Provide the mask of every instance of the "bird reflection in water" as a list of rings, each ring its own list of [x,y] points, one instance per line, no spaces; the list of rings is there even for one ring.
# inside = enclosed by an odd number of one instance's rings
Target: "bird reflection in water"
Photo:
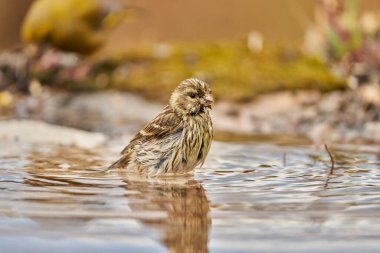
[[[191,180],[183,184],[176,184],[165,182],[154,183],[150,182],[140,182],[126,181],[125,187],[129,190],[133,190],[139,192],[139,197],[144,201],[132,203],[131,208],[135,211],[163,211],[167,214],[166,218],[157,219],[141,218],[141,221],[145,224],[159,230],[162,234],[162,241],[168,248],[172,252],[208,252],[207,244],[208,242],[208,232],[212,221],[208,215],[209,209],[209,203],[203,187],[197,181]]]
[[[60,228],[68,232],[71,228],[78,231],[85,231],[88,224],[97,219],[104,217],[124,217],[128,219],[132,218],[159,233],[161,242],[167,247],[170,252],[208,252],[208,237],[211,220],[209,216],[209,203],[202,185],[191,176],[160,179],[134,178],[126,174],[124,170],[104,171],[101,166],[101,160],[96,153],[76,148],[60,148],[44,153],[32,153],[29,159],[30,163],[26,168],[26,173],[23,184],[28,187],[28,191],[41,191],[41,187],[46,189],[43,195],[38,195],[34,200],[28,199],[27,204],[31,201],[41,207],[45,205],[54,206],[55,214],[62,217],[51,220],[44,215],[42,220],[33,218],[45,227],[51,227],[53,221],[55,229]],[[80,218],[69,210],[78,209],[82,213]],[[111,193],[119,188],[124,190],[116,196]],[[61,199],[57,199],[57,192],[65,195],[59,195]],[[60,219],[65,222],[56,224]],[[76,222],[68,222],[73,219]],[[88,213],[87,217],[82,215]]]

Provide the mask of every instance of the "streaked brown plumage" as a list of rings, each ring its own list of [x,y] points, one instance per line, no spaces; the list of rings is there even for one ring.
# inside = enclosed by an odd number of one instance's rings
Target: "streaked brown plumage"
[[[210,147],[213,133],[212,128],[212,124],[209,111],[213,102],[210,88],[206,83],[194,78],[183,80],[172,94],[169,103],[157,117],[140,131],[121,152],[122,156],[120,159],[110,166],[110,168],[124,168],[128,171],[135,171],[152,176],[167,174],[185,173],[194,169],[197,165],[202,164],[205,160]]]

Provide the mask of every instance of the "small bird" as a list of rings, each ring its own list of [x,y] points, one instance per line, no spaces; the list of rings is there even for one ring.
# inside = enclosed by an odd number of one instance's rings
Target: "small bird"
[[[149,123],[137,134],[134,137],[121,153],[122,157],[108,168],[124,168],[128,171],[133,171],[145,174],[149,176],[154,176],[186,173],[191,171],[198,165],[203,165],[210,147],[213,134],[212,122],[209,112],[214,101],[208,84],[195,78],[190,78],[181,82],[171,95],[169,103],[158,116]]]

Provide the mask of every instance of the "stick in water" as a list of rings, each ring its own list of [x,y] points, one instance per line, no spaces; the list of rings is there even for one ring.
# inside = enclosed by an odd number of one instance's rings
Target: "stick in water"
[[[332,175],[334,171],[334,169],[335,161],[333,156],[329,149],[327,144],[324,145],[324,146],[326,150],[330,157],[331,163],[330,171],[330,175]]]

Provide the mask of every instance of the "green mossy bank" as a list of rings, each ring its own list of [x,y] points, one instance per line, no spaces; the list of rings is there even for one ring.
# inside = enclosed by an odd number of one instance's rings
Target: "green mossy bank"
[[[88,78],[79,82],[71,80],[65,82],[66,86],[76,89],[85,89],[110,88],[135,92],[142,94],[148,98],[165,101],[181,80],[194,76],[211,83],[214,95],[217,99],[235,101],[244,101],[249,100],[260,94],[283,90],[310,89],[317,89],[324,92],[345,88],[345,84],[343,80],[333,76],[330,70],[319,60],[303,55],[300,50],[290,48],[267,47],[257,53],[251,52],[244,43],[238,42],[212,42],[195,44],[186,43],[170,45],[161,45],[131,50],[121,55],[95,61],[90,74]]]

